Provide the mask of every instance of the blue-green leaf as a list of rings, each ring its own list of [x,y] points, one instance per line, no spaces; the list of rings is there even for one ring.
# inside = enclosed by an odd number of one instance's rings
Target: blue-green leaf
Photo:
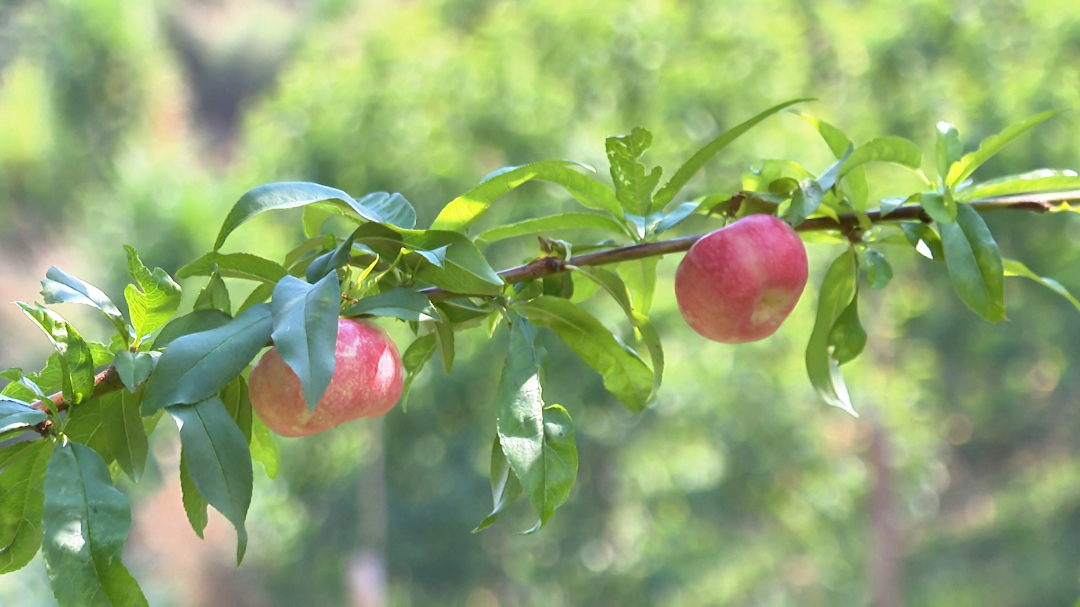
[[[574,170],[579,168],[595,173],[595,169],[577,162],[564,160],[547,160],[516,167],[507,167],[488,176],[476,187],[453,200],[443,208],[432,224],[431,229],[438,230],[463,231],[479,218],[489,207],[492,202],[517,187],[531,180],[542,180],[560,185],[584,206],[608,212],[615,216],[620,216],[622,212],[612,190],[605,185]]]
[[[270,305],[259,304],[250,308],[228,323],[218,328],[182,336],[170,343],[147,383],[142,405],[143,415],[148,416],[167,405],[198,402],[214,395],[243,370],[270,338],[273,327]]]
[[[445,290],[463,294],[494,295],[500,294],[504,286],[503,280],[493,269],[473,242],[463,235],[455,232],[439,231],[429,231],[409,235],[406,244],[413,249],[422,249],[432,251],[446,246],[442,268],[428,262],[416,270],[415,277]]]
[[[47,416],[44,412],[32,407],[27,403],[3,397],[0,397],[0,434],[16,429],[32,427],[46,420]]]
[[[156,268],[151,272],[143,264],[134,248],[124,245],[128,255],[127,268],[129,276],[135,281],[136,285],[128,285],[124,292],[128,306],[131,323],[139,339],[150,334],[169,320],[179,307],[181,298],[181,288],[162,268]]]
[[[835,355],[835,343],[831,343],[830,337],[837,321],[850,305],[856,293],[856,259],[850,248],[833,262],[827,272],[822,284],[815,325],[806,350],[806,365],[809,378],[816,391],[828,404],[838,407],[856,416]]]
[[[283,278],[275,289],[272,301],[273,323],[272,339],[277,350],[283,360],[296,374],[301,384],[308,410],[314,410],[331,380],[335,366],[335,353],[341,296],[337,274],[332,272],[313,285],[290,276]]]
[[[882,289],[891,281],[893,274],[892,268],[883,254],[876,250],[868,247],[864,252],[864,259],[867,270],[867,279],[871,288],[876,289]]]
[[[565,299],[549,296],[542,296],[534,300],[517,306],[534,324],[550,328],[589,365],[603,376],[604,386],[632,411],[639,412],[651,404],[654,371],[632,350],[623,344],[597,319],[580,307]]]
[[[219,273],[215,272],[211,274],[206,286],[200,292],[195,301],[193,306],[194,310],[200,310],[215,309],[231,315],[232,311],[232,307],[230,295],[226,284],[225,284]]]
[[[985,223],[977,211],[968,204],[958,206],[956,223],[939,224],[946,263],[951,281],[960,299],[971,309],[989,322],[997,322],[1005,319],[1004,288],[1004,267],[998,247]]]
[[[41,545],[45,473],[55,442],[48,440],[39,440],[12,444],[0,450],[0,574],[12,572],[22,568],[32,559]]]
[[[438,321],[442,316],[427,297],[412,289],[400,288],[395,288],[385,292],[365,297],[341,312],[341,316],[350,317],[364,315],[382,317],[390,317],[408,321]]]
[[[130,505],[126,497],[113,487],[107,465],[95,451],[77,443],[67,443],[53,449],[45,475],[44,524],[43,552],[53,592],[60,607],[89,607],[146,606],[147,602],[136,582],[121,562],[123,548],[131,523]]]
[[[242,432],[217,395],[193,405],[174,405],[167,408],[179,427],[183,454],[194,485],[208,503],[223,514],[236,528],[238,536],[237,563],[242,560],[247,544],[245,521],[251,498],[253,477],[250,450]]]
[[[153,349],[158,350],[164,349],[174,340],[185,335],[215,329],[224,325],[231,321],[232,317],[222,311],[211,309],[196,310],[186,315],[175,318],[164,326],[153,343]]]
[[[58,359],[61,369],[62,389],[65,400],[74,404],[81,402],[92,394],[94,387],[94,365],[93,356],[89,347],[76,330],[60,316],[54,312],[39,305],[22,302],[15,302],[39,327],[49,338],[59,355]]]
[[[981,142],[979,148],[975,151],[965,155],[952,165],[948,172],[945,181],[949,187],[955,187],[969,177],[980,166],[996,154],[1003,148],[1024,133],[1059,113],[1061,110],[1051,110],[1030,117],[1022,121],[1012,124],[999,133],[988,137]]]
[[[120,335],[127,337],[128,333],[127,325],[122,315],[113,303],[101,290],[53,266],[46,273],[46,279],[41,281],[42,287],[42,295],[46,304],[67,303],[74,303],[91,306],[101,311],[116,329]]]
[[[794,104],[810,100],[806,98],[802,98],[785,102],[769,108],[748,120],[723,133],[704,146],[680,167],[665,185],[658,190],[653,198],[653,203],[656,208],[662,208],[672,201],[675,196],[697,173],[712,158],[740,136],[768,117]]]
[[[123,384],[129,391],[134,392],[138,386],[148,378],[154,366],[153,356],[148,352],[131,352],[127,350],[121,350],[115,354],[113,364]]]

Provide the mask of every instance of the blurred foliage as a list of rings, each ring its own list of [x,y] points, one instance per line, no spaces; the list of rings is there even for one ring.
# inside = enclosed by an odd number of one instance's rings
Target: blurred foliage
[[[414,386],[408,410],[391,412],[381,429],[351,423],[317,440],[283,440],[282,494],[256,490],[247,583],[261,584],[273,605],[343,605],[347,564],[361,546],[385,543],[392,605],[863,605],[871,601],[871,491],[877,476],[869,447],[876,434],[890,442],[903,569],[899,593],[909,605],[1065,605],[1080,595],[1080,454],[1076,446],[1080,317],[1066,302],[1030,283],[1007,283],[1010,323],[987,326],[955,299],[941,266],[901,253],[892,284],[861,306],[870,337],[865,356],[847,372],[860,420],[820,404],[806,383],[801,355],[813,322],[809,293],[776,337],[737,348],[704,342],[682,323],[670,291],[676,259],[664,259],[652,314],[668,351],[667,377],[657,406],[638,417],[625,412],[604,390],[599,378],[552,338],[547,397],[573,408],[582,460],[577,487],[563,510],[538,536],[519,536],[534,522],[520,503],[490,530],[468,533],[488,511],[486,468],[492,433],[493,360],[502,359],[506,335],[461,334],[454,372],[427,371]],[[651,160],[669,166],[722,130],[783,99],[809,95],[822,99],[809,110],[842,127],[858,142],[879,134],[903,135],[930,146],[935,120],[950,119],[971,142],[1041,109],[1080,107],[1080,5],[1070,2],[829,1],[543,2],[280,2],[270,51],[210,53],[227,74],[264,73],[234,100],[239,123],[226,143],[187,117],[220,89],[201,90],[174,36],[161,35],[195,9],[232,6],[234,48],[255,48],[260,29],[250,2],[7,2],[0,11],[0,235],[30,244],[45,235],[123,276],[122,241],[136,245],[147,262],[173,271],[210,245],[219,221],[235,198],[252,185],[283,179],[315,180],[351,192],[400,191],[417,206],[420,225],[492,169],[547,158],[574,158],[604,169],[603,137],[642,124],[657,134]],[[1074,217],[988,216],[1003,253],[1079,289],[1080,224]],[[783,115],[764,124],[715,162],[687,193],[732,189],[749,162],[787,156],[819,170],[832,158],[803,120]],[[1080,167],[1076,119],[1068,114],[1014,144],[980,171],[984,177],[1037,167]],[[556,189],[529,185],[489,215],[486,225],[550,212],[565,201]],[[288,249],[301,236],[295,228],[260,220],[238,234],[234,246],[257,243],[268,256]],[[5,603],[32,604],[33,579],[4,576],[0,591]],[[371,498],[385,460],[385,538],[371,531]],[[492,247],[493,258],[513,263],[536,246],[526,242]],[[835,245],[809,245],[815,286]],[[146,588],[165,582],[168,566],[134,570]],[[599,302],[593,310],[626,332],[617,309]]]

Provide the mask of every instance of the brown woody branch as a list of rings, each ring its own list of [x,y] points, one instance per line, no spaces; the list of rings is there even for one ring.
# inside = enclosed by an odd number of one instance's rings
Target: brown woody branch
[[[567,260],[556,257],[542,257],[525,264],[500,271],[499,276],[508,284],[516,284],[567,271],[570,267],[597,266],[658,256],[685,251],[706,234],[699,234],[666,240],[626,246],[574,256]],[[971,205],[980,211],[1019,210],[1041,213],[1049,211],[1054,207],[1053,203],[1080,201],[1080,191],[1059,193],[1047,198],[1019,197],[972,201]],[[837,230],[848,235],[862,226],[857,215],[839,215],[839,221],[827,217],[807,219],[794,229],[798,231],[814,231]],[[898,208],[883,216],[880,211],[868,211],[865,216],[873,223],[911,221],[932,222],[922,206],[906,206]],[[122,384],[114,367],[109,366],[95,376],[95,387],[92,398],[122,389]],[[70,406],[61,393],[50,396],[49,401],[37,401],[33,406],[42,411],[63,410]],[[456,296],[470,296],[465,293],[458,293],[432,287],[418,291],[432,300],[441,300]]]

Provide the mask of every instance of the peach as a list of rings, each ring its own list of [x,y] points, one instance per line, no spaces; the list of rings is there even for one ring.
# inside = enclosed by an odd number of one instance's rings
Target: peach
[[[403,372],[401,359],[395,344],[381,328],[369,322],[343,318],[338,320],[338,332],[335,357],[335,367],[330,384],[313,411],[307,409],[299,378],[282,359],[276,349],[271,349],[254,365],[249,378],[249,394],[253,409],[269,429],[282,436],[306,436],[327,430],[354,419],[378,417],[386,413],[395,405],[401,394],[403,386]]]
[[[689,250],[677,269],[675,280],[675,292],[681,314],[692,329],[710,340],[726,343],[741,343],[760,340],[774,334],[798,302],[807,280],[808,265],[805,247],[796,232],[786,223],[771,215],[756,214],[746,217],[702,237]]]

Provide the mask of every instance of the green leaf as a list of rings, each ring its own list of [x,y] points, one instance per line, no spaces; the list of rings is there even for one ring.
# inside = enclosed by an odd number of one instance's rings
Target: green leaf
[[[959,206],[955,223],[939,225],[946,263],[951,281],[960,299],[971,309],[989,322],[997,322],[1005,319],[1003,264],[998,247],[984,221],[976,210],[967,204]]]
[[[47,398],[47,395],[41,387],[27,375],[23,374],[22,369],[15,367],[6,370],[0,373],[0,377],[8,379],[9,383],[0,390],[0,396],[5,396],[14,399],[23,403],[30,403]]]
[[[589,365],[603,376],[605,388],[619,399],[631,411],[640,412],[651,403],[653,372],[635,352],[624,345],[599,321],[583,309],[568,300],[549,296],[542,296],[534,300],[517,306],[534,324],[550,328]]]
[[[167,408],[179,427],[183,451],[194,486],[208,503],[224,515],[236,528],[238,536],[237,564],[242,560],[247,544],[245,521],[251,498],[253,477],[250,450],[242,432],[230,415],[219,397],[215,395],[194,405],[174,405]]]
[[[272,433],[257,416],[253,416],[250,446],[252,460],[261,464],[268,478],[275,479],[279,471],[280,457],[276,441]]]
[[[822,173],[820,177],[805,183],[800,183],[798,187],[793,193],[791,203],[786,214],[786,218],[793,226],[797,226],[810,215],[818,210],[825,198],[826,193],[835,185],[841,166],[847,162],[853,152],[850,146],[841,158]]]
[[[632,299],[635,309],[645,315],[650,312],[654,297],[657,278],[657,266],[661,257],[651,257],[622,263],[617,266],[616,270],[632,294]]]
[[[108,453],[133,482],[138,482],[143,475],[148,449],[148,439],[140,412],[140,403],[144,392],[140,390],[132,394],[125,391],[115,392],[99,397],[100,403],[99,415],[105,438],[108,444]]]
[[[949,187],[955,187],[969,177],[980,166],[996,154],[1007,145],[1027,131],[1059,113],[1061,110],[1051,110],[1030,117],[1024,120],[1009,126],[999,133],[988,137],[981,142],[979,148],[975,151],[965,155],[952,165],[947,174],[945,181]]]
[[[544,408],[540,378],[543,353],[536,327],[525,319],[517,318],[512,322],[509,350],[502,374],[496,398],[499,442],[511,469],[520,481],[540,519],[540,527],[550,518],[556,508],[565,501],[576,477],[578,459],[570,417],[563,408],[556,406]]]
[[[186,335],[175,339],[161,357],[147,384],[142,406],[143,415],[147,416],[168,405],[199,402],[214,395],[238,375],[267,343],[273,328],[270,305],[260,304],[250,308],[228,323],[216,329]]]
[[[266,283],[262,283],[255,288],[244,301],[237,310],[238,315],[248,308],[266,301],[271,297],[276,284]]]
[[[131,323],[139,339],[150,334],[163,325],[174,315],[180,304],[181,296],[181,288],[162,268],[155,268],[152,272],[144,266],[134,248],[124,245],[127,252],[127,272],[137,285],[128,285],[124,292],[128,306]]]
[[[81,402],[92,394],[94,387],[94,365],[93,356],[89,347],[76,330],[59,315],[52,311],[39,305],[22,302],[14,302],[48,336],[59,356],[58,360],[61,370],[62,390],[66,401],[76,404]]]
[[[443,267],[426,263],[415,272],[416,278],[455,293],[482,295],[497,295],[502,292],[504,281],[493,269],[473,242],[463,235],[455,232],[437,231],[428,231],[410,235],[405,243],[413,249],[422,249],[432,251],[446,246]]]
[[[332,272],[313,285],[290,276],[283,278],[275,289],[271,305],[273,314],[273,342],[282,359],[296,374],[300,381],[308,410],[313,411],[330,383],[335,366],[335,356],[341,295],[337,274]]]
[[[53,266],[46,273],[46,279],[41,281],[42,287],[42,294],[45,304],[74,303],[91,306],[101,311],[115,328],[119,334],[127,338],[129,334],[126,321],[123,316],[113,303],[101,290]]]
[[[1080,178],[1075,171],[1069,170],[1062,171],[1047,169],[1042,169],[1026,173],[999,178],[975,184],[957,193],[957,199],[964,201],[1028,193],[1075,189],[1080,187]]]
[[[605,215],[590,213],[563,213],[565,214],[530,219],[507,225],[494,227],[483,232],[477,236],[477,240],[490,243],[509,238],[527,235],[539,234],[554,231],[572,229],[584,229],[588,228],[599,229],[626,236],[626,230],[620,223]]]
[[[947,224],[956,221],[957,204],[948,191],[944,193],[940,192],[924,192],[920,194],[920,200],[924,209],[930,216],[935,221],[939,224]]]
[[[421,336],[414,340],[406,350],[402,356],[403,367],[406,374],[401,399],[403,405],[407,403],[409,391],[412,383],[421,370],[434,354],[437,348],[437,333],[432,332]]]
[[[182,494],[182,503],[186,515],[193,530],[200,539],[204,539],[204,532],[208,522],[208,503],[196,487],[188,466],[186,453],[182,449],[179,467],[179,477]]]
[[[215,309],[231,315],[232,308],[230,296],[226,285],[220,275],[215,272],[210,277],[207,284],[200,292],[193,306],[194,310],[198,310]]]
[[[240,429],[246,440],[250,445],[252,437],[253,415],[246,379],[242,375],[237,377],[218,394],[227,411]]]
[[[1080,301],[1075,297],[1059,282],[1055,279],[1041,276],[1032,271],[1024,264],[1018,261],[1010,259],[1003,259],[1004,276],[1016,276],[1028,278],[1045,286],[1051,290],[1065,298],[1080,311]]]
[[[958,132],[952,123],[941,121],[936,124],[937,133],[936,146],[936,157],[938,173],[944,183],[945,179],[954,163],[960,160],[963,150]]]
[[[893,270],[884,255],[875,249],[867,248],[864,252],[864,259],[867,269],[867,277],[870,287],[874,289],[882,289],[889,283],[893,275]]]
[[[573,169],[580,168],[595,173],[595,169],[583,164],[566,160],[547,160],[516,167],[507,167],[488,176],[476,187],[453,200],[442,209],[430,228],[436,230],[463,231],[479,218],[489,207],[492,202],[517,187],[531,180],[539,180],[551,182],[561,186],[583,205],[589,208],[606,211],[617,217],[621,215],[621,209],[613,191],[605,185]]]
[[[492,525],[497,520],[497,515],[521,496],[523,492],[523,488],[519,479],[513,472],[500,444],[500,438],[497,433],[492,446],[490,461],[490,478],[493,502],[493,509],[489,515],[483,519],[473,532],[478,532]]]
[[[74,407],[68,408],[68,414],[62,427],[64,435],[70,440],[89,447],[99,454],[107,464],[115,460],[112,450],[109,432],[106,428],[102,413],[102,405],[105,397],[98,397],[86,401]]]
[[[814,127],[825,142],[834,156],[838,159],[843,156],[848,149],[852,144],[850,138],[838,128],[830,123],[821,120],[808,114],[795,111],[790,111],[794,114],[802,118],[808,122]]]
[[[121,350],[115,354],[113,364],[123,384],[129,391],[134,392],[138,386],[148,378],[154,366],[153,356],[148,352],[138,352],[134,353],[127,350]]]
[[[47,414],[32,407],[27,403],[7,398],[0,397],[0,434],[16,429],[36,426],[47,419]]]
[[[356,234],[355,231],[334,249],[316,257],[308,266],[305,273],[306,280],[312,284],[320,280],[329,273],[333,272],[349,263]]]
[[[45,472],[55,443],[48,439],[17,443],[0,450],[0,574],[12,572],[22,568],[33,558],[41,544]]]
[[[265,211],[279,209],[294,208],[314,203],[324,203],[319,206],[346,216],[381,223],[386,223],[409,229],[415,226],[415,213],[407,201],[398,194],[375,193],[358,202],[342,190],[308,182],[280,182],[259,186],[244,194],[231,210],[224,222],[213,247],[215,251],[220,249],[228,235],[243,223]]]
[[[452,368],[455,356],[455,344],[454,327],[449,319],[444,319],[434,324],[437,347],[443,362],[445,372],[449,374]]]
[[[858,313],[858,298],[856,289],[856,295],[852,298],[851,302],[836,320],[829,334],[828,345],[832,353],[832,357],[838,365],[843,365],[858,357],[864,349],[867,339],[867,334],[861,323]]]
[[[212,309],[196,310],[188,314],[174,319],[165,325],[153,343],[153,349],[158,350],[164,349],[173,341],[182,336],[218,328],[230,322],[232,318],[227,314],[219,310]]]
[[[223,277],[243,279],[275,284],[288,273],[286,269],[276,262],[248,253],[238,253],[224,254],[213,251],[177,270],[177,277],[183,279],[195,276],[211,276],[216,272]]]
[[[916,170],[920,168],[922,160],[922,152],[918,145],[907,139],[895,136],[888,136],[875,139],[855,148],[851,154],[839,169],[838,177],[842,178],[856,168],[871,162],[892,162]]]
[[[653,234],[659,234],[678,225],[701,207],[702,201],[697,202],[687,202],[676,206],[671,212],[664,214],[662,219],[654,226]]]
[[[650,172],[639,160],[651,145],[652,135],[648,130],[641,127],[634,127],[629,135],[607,137],[605,141],[607,155],[610,165],[610,173],[615,186],[616,197],[625,213],[643,216],[650,214],[653,207],[652,195],[662,175],[662,167],[654,167]]]
[[[856,416],[834,352],[835,344],[831,342],[832,331],[838,320],[849,307],[856,294],[856,259],[850,248],[833,262],[827,272],[822,284],[814,328],[807,347],[806,356],[807,372],[813,386],[823,400]]]
[[[147,602],[136,582],[121,562],[123,548],[131,523],[130,505],[126,497],[113,487],[107,465],[93,450],[77,443],[69,443],[56,447],[52,452],[45,475],[44,524],[43,552],[53,592],[60,607],[87,607],[146,606]]]
[[[653,198],[653,203],[656,208],[661,208],[667,205],[690,180],[717,154],[740,136],[768,117],[794,104],[811,100],[806,98],[788,101],[772,107],[764,111],[718,136],[699,150],[677,170],[671,178],[656,194]]]
[[[390,317],[408,321],[437,321],[442,317],[427,297],[413,289],[395,288],[388,291],[362,298],[341,312],[342,317],[351,317],[363,315],[381,317]]]
[[[901,222],[899,226],[910,244],[922,255],[927,258],[939,261],[944,260],[944,252],[939,235],[929,226],[923,223],[905,222]]]

